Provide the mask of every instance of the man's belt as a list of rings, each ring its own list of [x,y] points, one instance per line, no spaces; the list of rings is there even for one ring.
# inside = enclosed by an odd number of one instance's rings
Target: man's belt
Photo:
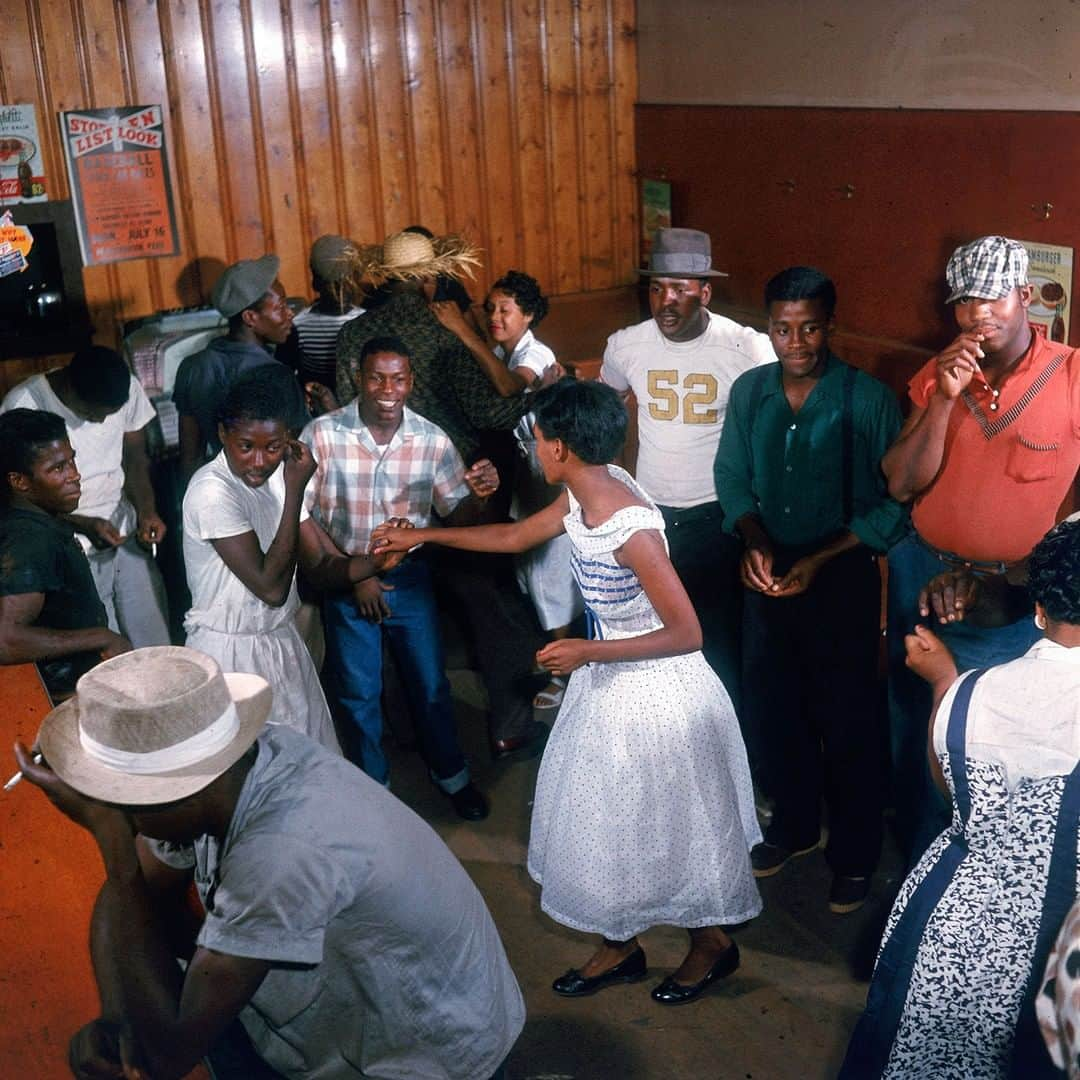
[[[925,549],[942,561],[954,567],[967,569],[976,575],[988,576],[1005,574],[1016,563],[1013,561],[972,559],[951,551],[936,548],[928,543],[917,531],[915,536]]]

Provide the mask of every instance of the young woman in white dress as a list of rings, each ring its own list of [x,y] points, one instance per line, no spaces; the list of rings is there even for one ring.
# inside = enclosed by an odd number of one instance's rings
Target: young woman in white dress
[[[687,928],[691,945],[680,967],[652,990],[653,1000],[666,1005],[687,1003],[739,966],[738,948],[723,928],[755,917],[762,906],[750,868],[749,850],[760,838],[745,751],[729,696],[700,653],[701,632],[694,610],[668,558],[662,516],[644,491],[622,469],[606,464],[623,443],[627,412],[615,391],[599,383],[564,380],[538,393],[534,405],[538,457],[548,481],[567,488],[554,503],[523,521],[470,528],[401,530],[388,523],[374,532],[373,551],[403,552],[422,540],[473,551],[522,552],[566,531],[572,543],[572,568],[582,592],[592,631],[590,638],[552,641],[536,655],[546,671],[571,678],[539,770],[527,866],[542,888],[541,905],[556,921],[603,938],[586,963],[555,980],[553,990],[565,996],[584,996],[617,982],[636,981],[646,975],[646,959],[636,935],[659,923]]]
[[[218,433],[224,449],[194,474],[183,501],[183,549],[192,605],[185,618],[186,644],[215,658],[224,670],[259,674],[270,683],[274,699],[268,722],[288,725],[341,752],[315,666],[295,622],[299,604],[295,571],[299,559],[312,582],[321,588],[342,589],[396,563],[396,558],[344,557],[303,508],[303,492],[316,467],[309,449],[291,438],[287,425],[291,412],[280,384],[255,371],[236,382],[223,403]]]

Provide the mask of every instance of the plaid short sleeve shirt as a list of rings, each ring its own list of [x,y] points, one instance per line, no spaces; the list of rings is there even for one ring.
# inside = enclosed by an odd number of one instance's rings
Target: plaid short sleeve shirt
[[[465,466],[448,435],[432,423],[405,407],[400,427],[386,446],[378,446],[359,414],[357,401],[310,422],[300,437],[310,448],[318,466],[305,492],[305,506],[344,553],[366,554],[374,528],[389,517],[406,517],[419,528],[429,525],[433,510],[444,518],[470,493],[464,478]]]

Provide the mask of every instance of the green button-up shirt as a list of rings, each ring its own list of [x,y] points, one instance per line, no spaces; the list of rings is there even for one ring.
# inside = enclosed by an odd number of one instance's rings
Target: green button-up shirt
[[[852,516],[845,522],[843,510],[842,422],[844,373],[848,365],[830,353],[826,368],[797,414],[792,410],[783,391],[779,362],[743,374],[733,384],[714,468],[717,497],[724,511],[724,529],[734,532],[737,521],[747,513],[757,513],[775,544],[809,549],[848,529],[873,550],[885,551],[903,535],[907,510],[889,496],[879,462],[901,428],[901,416],[894,395],[884,384],[858,370],[852,388]],[[762,378],[761,389],[755,392],[754,380]]]

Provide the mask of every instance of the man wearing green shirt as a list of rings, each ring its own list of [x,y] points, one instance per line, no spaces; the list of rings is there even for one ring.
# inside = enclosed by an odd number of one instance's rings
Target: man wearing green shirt
[[[794,856],[817,848],[820,838],[820,807],[823,794],[830,824],[826,857],[834,876],[828,904],[835,913],[851,912],[863,904],[880,851],[884,760],[876,675],[880,620],[880,579],[876,557],[903,535],[904,509],[890,497],[878,463],[902,424],[897,402],[885,385],[839,360],[828,348],[836,299],[834,284],[818,270],[794,266],[771,278],[765,290],[769,335],[779,362],[747,372],[734,382],[714,469],[718,498],[725,510],[725,525],[745,542],[740,574],[746,590],[743,631],[744,723],[753,746],[761,784],[775,800],[774,814],[763,842],[751,852],[756,877],[776,874]]]

